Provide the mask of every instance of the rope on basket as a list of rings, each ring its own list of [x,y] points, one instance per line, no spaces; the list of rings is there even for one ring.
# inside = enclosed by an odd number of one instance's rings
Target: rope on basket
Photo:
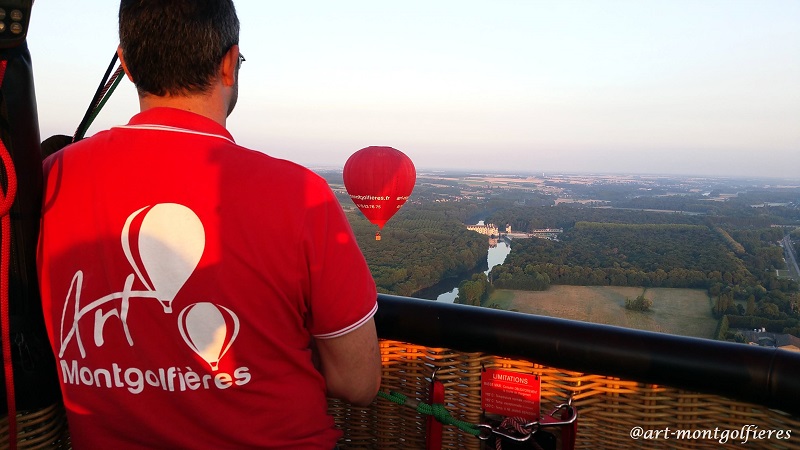
[[[557,406],[550,414],[539,421],[530,422],[518,417],[508,417],[499,425],[495,427],[487,424],[474,424],[454,418],[441,403],[430,404],[410,399],[406,395],[393,391],[387,392],[379,391],[378,396],[402,406],[405,405],[415,409],[418,413],[432,416],[441,423],[455,426],[461,430],[482,440],[488,440],[494,435],[496,450],[502,450],[501,438],[519,442],[530,441],[535,449],[541,449],[537,442],[529,439],[541,428],[569,426],[571,431],[564,443],[564,449],[574,450],[574,434],[578,416],[577,410],[572,406],[572,398],[566,403]],[[554,416],[559,411],[563,412],[560,420]]]
[[[477,437],[481,435],[482,431],[477,425],[464,421],[452,417],[443,404],[436,403],[431,405],[426,403],[408,399],[408,397],[400,393],[379,391],[378,396],[402,406],[406,405],[414,409],[421,414],[430,415],[440,422],[447,425],[452,425],[467,433]]]
[[[0,138],[0,158],[5,169],[7,186],[4,193],[0,188],[0,228],[1,239],[0,251],[0,321],[3,367],[6,386],[5,385],[7,399],[9,450],[17,450],[17,415],[10,341],[11,337],[9,310],[9,284],[11,241],[11,228],[10,211],[15,199],[17,188],[17,180],[13,160],[6,146]],[[7,61],[3,59],[0,63],[0,87],[2,84],[7,66]]]
[[[506,417],[495,430],[495,434],[506,437],[513,431],[518,437],[512,439],[518,441],[527,441],[537,430],[527,421],[519,417]],[[495,450],[502,450],[502,440],[498,436],[495,440]],[[535,450],[542,450],[542,447],[534,440],[529,440]]]

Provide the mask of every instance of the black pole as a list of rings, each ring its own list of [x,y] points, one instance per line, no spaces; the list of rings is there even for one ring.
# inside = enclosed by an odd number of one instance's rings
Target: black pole
[[[466,352],[480,352],[506,357],[523,359],[567,370],[611,376],[646,383],[666,385],[704,393],[711,393],[783,410],[800,416],[800,353],[777,349],[660,333],[484,308],[380,294],[376,321],[379,337],[434,347],[443,347]]]
[[[27,46],[24,42],[13,48],[0,49],[0,59],[8,61],[0,93],[0,135],[12,158],[17,178],[17,194],[11,209],[11,259],[9,278],[9,303],[10,327],[16,403],[18,411],[35,410],[58,402],[59,394],[54,360],[45,331],[36,271],[36,256],[42,193],[42,161],[38,120],[31,59]],[[0,389],[0,408],[6,413],[6,389]],[[4,171],[1,175],[3,186],[7,185],[7,175]]]

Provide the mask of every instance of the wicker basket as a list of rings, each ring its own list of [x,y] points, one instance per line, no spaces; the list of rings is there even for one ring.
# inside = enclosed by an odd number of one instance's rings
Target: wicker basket
[[[727,444],[738,447],[800,450],[800,421],[795,417],[757,405],[744,403],[713,395],[700,394],[663,386],[650,385],[603,376],[578,373],[480,353],[464,353],[442,348],[433,348],[382,339],[383,390],[400,392],[413,399],[427,401],[430,394],[430,378],[434,372],[445,387],[445,406],[454,418],[475,424],[482,422],[480,393],[482,368],[496,368],[541,376],[542,411],[549,411],[572,395],[580,414],[576,447],[586,449],[662,448],[667,449],[714,449],[722,447],[720,439],[710,436],[693,439],[672,439],[635,440],[630,437],[631,428],[638,427],[647,430],[682,430],[700,433],[708,430],[733,431],[749,425],[765,431],[792,430],[789,440],[748,438],[747,445],[740,444],[742,439],[729,439]],[[379,398],[368,407],[358,408],[337,400],[329,400],[329,410],[344,433],[339,446],[344,449],[425,449],[426,417],[409,408]],[[57,404],[40,410],[18,414],[18,449],[69,449],[70,445],[63,405]],[[443,449],[480,449],[483,441],[452,426],[445,426],[443,432]],[[8,419],[0,420],[0,448],[8,448]]]
[[[16,417],[17,421],[18,449],[23,450],[50,449],[70,449],[69,437],[66,418],[63,405],[58,403],[39,410],[18,413]],[[8,448],[8,418],[4,416],[0,420],[0,448]]]
[[[576,448],[595,449],[655,448],[674,449],[716,449],[722,447],[723,431],[728,430],[727,445],[741,446],[742,438],[731,439],[730,434],[748,425],[763,430],[792,430],[790,439],[748,439],[746,448],[800,449],[800,421],[781,412],[713,395],[700,394],[664,386],[650,385],[603,376],[571,372],[523,361],[513,360],[477,353],[463,353],[441,348],[433,348],[393,341],[381,341],[383,364],[383,390],[401,392],[411,398],[427,402],[430,390],[430,377],[436,370],[436,378],[444,383],[446,408],[453,417],[471,423],[482,423],[480,392],[482,367],[508,370],[541,375],[542,411],[548,412],[571,396],[580,413]],[[339,445],[345,449],[425,449],[425,417],[412,409],[380,398],[367,408],[355,408],[333,399],[329,403],[331,413],[345,434]],[[443,449],[480,449],[482,441],[451,426],[444,426]],[[647,430],[680,430],[698,435],[697,439],[671,437],[647,440],[631,438],[630,433],[635,426]],[[715,428],[719,430],[716,438],[712,434]]]

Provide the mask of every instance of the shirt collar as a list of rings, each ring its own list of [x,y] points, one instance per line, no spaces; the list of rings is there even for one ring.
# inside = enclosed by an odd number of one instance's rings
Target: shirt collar
[[[204,134],[215,134],[225,138],[233,142],[234,140],[232,136],[227,129],[215,121],[207,117],[188,111],[174,108],[164,107],[155,107],[139,113],[132,117],[127,125],[132,126],[158,125],[189,130]]]

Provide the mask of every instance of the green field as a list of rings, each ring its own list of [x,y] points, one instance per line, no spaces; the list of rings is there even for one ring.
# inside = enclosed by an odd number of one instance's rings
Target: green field
[[[648,312],[629,311],[625,307],[625,298],[633,299],[643,292],[644,288],[552,285],[547,291],[531,291],[495,290],[487,304],[497,303],[501,308],[527,313],[666,333],[712,339],[718,322],[711,314],[712,302],[705,290],[694,289],[648,288],[644,296],[653,301],[653,308]]]

